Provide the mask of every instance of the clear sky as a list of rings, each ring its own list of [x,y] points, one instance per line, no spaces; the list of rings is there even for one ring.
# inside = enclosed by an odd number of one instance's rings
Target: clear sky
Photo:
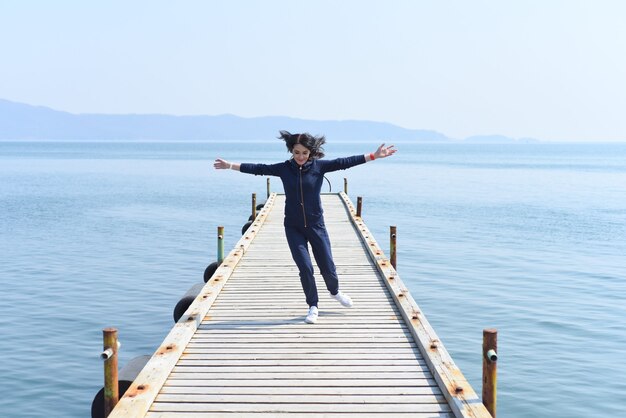
[[[66,1],[0,0],[0,98],[78,113],[234,114],[245,117],[279,115],[322,120],[373,120],[393,123],[408,128],[436,130],[456,139],[485,133],[559,141],[626,141],[626,0],[412,1],[271,1],[143,1]]]

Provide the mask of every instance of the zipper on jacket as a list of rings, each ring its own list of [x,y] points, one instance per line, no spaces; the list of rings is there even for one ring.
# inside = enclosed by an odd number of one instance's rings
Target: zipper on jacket
[[[299,169],[300,190],[301,192],[301,204],[303,215],[304,222],[304,226],[305,228],[307,227],[305,210],[304,203],[304,199],[302,177],[302,166],[300,166]]]

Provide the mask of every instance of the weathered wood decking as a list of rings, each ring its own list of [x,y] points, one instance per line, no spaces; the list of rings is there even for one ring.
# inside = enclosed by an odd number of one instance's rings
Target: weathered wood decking
[[[160,347],[109,417],[206,417],[229,416],[274,417],[283,415],[313,417],[379,416],[398,417],[490,417],[488,413],[451,359],[377,244],[345,195],[323,195],[326,223],[331,239],[342,290],[354,299],[354,308],[347,309],[330,299],[320,276],[318,281],[320,317],[316,325],[303,324],[307,308],[294,264],[287,246],[282,225],[284,196],[273,194],[255,221]]]

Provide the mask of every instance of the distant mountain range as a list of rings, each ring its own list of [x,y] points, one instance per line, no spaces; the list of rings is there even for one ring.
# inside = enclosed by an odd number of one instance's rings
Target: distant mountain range
[[[406,129],[389,123],[366,121],[318,121],[276,116],[245,118],[232,115],[204,116],[178,116],[154,114],[136,114],[120,115],[98,114],[76,114],[0,99],[0,140],[207,140],[255,140],[277,137],[279,129],[294,132],[309,132],[313,134],[323,134],[334,140],[378,141],[445,142],[454,140],[436,131]],[[500,136],[470,137],[468,142],[519,142],[514,139]]]

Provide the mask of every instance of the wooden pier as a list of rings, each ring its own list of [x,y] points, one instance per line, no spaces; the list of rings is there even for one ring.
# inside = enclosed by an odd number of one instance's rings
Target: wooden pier
[[[172,330],[109,416],[115,418],[142,417],[281,417],[491,417],[482,403],[454,363],[392,266],[344,193],[322,195],[327,229],[330,235],[341,288],[354,299],[354,307],[348,310],[331,299],[319,274],[320,314],[317,324],[308,325],[303,322],[307,309],[295,264],[292,260],[283,231],[284,196],[272,194],[250,228],[223,262],[201,293]]]

